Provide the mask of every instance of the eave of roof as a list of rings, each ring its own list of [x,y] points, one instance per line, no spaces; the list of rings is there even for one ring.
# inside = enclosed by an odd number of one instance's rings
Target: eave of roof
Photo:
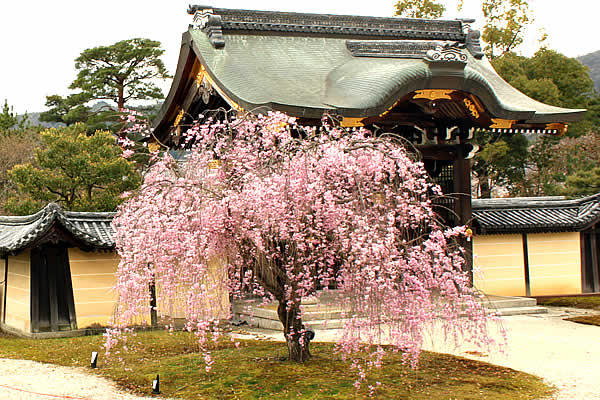
[[[44,239],[50,232],[53,227],[57,226],[67,231],[82,246],[98,249],[114,249],[114,229],[112,225],[112,219],[116,213],[69,212],[64,210],[55,203],[51,203],[35,214],[27,216],[0,216],[0,253],[13,253],[21,251]]]
[[[522,198],[498,199],[474,199],[472,202],[473,216],[482,234],[507,233],[542,232],[577,231],[582,231],[600,222],[600,193],[579,199],[566,199],[562,197]]]

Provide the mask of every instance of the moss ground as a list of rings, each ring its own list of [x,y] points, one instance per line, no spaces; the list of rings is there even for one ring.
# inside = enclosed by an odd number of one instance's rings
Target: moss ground
[[[91,351],[99,351],[98,369],[91,371],[114,380],[122,387],[143,394],[150,394],[152,381],[158,372],[161,379],[161,390],[164,396],[186,399],[358,399],[367,397],[366,384],[358,393],[353,386],[355,374],[349,370],[348,364],[333,353],[333,345],[329,343],[313,343],[311,348],[314,358],[303,364],[281,361],[286,353],[285,344],[263,341],[241,341],[239,350],[229,341],[220,342],[213,351],[214,364],[211,372],[207,373],[193,336],[186,333],[142,332],[128,340],[127,351],[123,348],[108,361],[104,357],[102,335],[60,339],[35,340],[4,336],[0,337],[0,357],[26,359],[68,366],[89,367]],[[382,369],[375,371],[369,379],[369,383],[382,382],[381,386],[376,389],[374,399],[539,399],[550,395],[554,389],[544,384],[540,378],[510,369],[442,354],[424,352],[418,370],[414,370],[402,365],[399,354],[388,359]]]
[[[582,296],[580,297],[561,297],[543,298],[538,300],[537,303],[538,305],[547,306],[554,306],[573,307],[600,310],[600,296]]]

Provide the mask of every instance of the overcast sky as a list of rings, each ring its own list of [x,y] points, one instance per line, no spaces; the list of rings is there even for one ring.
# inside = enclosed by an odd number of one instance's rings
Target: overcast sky
[[[160,41],[166,51],[162,58],[171,74],[175,71],[182,34],[192,19],[186,12],[190,0],[109,0],[95,1],[75,0],[33,1],[4,1],[0,10],[0,101],[7,99],[17,112],[44,110],[45,96],[53,94],[66,95],[70,93],[67,88],[75,77],[74,60],[84,49],[102,45],[110,45],[120,40],[142,37]],[[599,0],[529,0],[535,19],[535,26],[529,29],[526,43],[522,48],[523,54],[529,55],[537,49],[538,29],[544,27],[549,36],[548,46],[572,57],[583,55],[600,49],[596,34],[591,33],[598,22]],[[388,16],[393,15],[395,0],[314,0],[288,1],[256,0],[252,1],[230,0],[206,0],[201,3],[217,7],[359,15]],[[456,10],[456,0],[443,0],[448,9],[445,18],[472,17],[481,21],[480,0],[465,0],[465,8],[459,14]],[[171,82],[164,82],[165,94]]]

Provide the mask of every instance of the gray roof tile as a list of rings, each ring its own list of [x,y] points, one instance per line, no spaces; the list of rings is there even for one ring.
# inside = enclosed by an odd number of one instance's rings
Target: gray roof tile
[[[595,195],[573,200],[568,200],[562,197],[519,198],[501,199],[474,199],[472,203],[475,225],[479,227],[481,233],[510,233],[556,231],[579,231],[600,221],[600,193]]]
[[[57,224],[66,230],[84,245],[96,248],[107,249],[115,247],[113,238],[115,231],[111,221],[115,213],[70,212],[64,210],[55,203],[51,203],[36,214],[25,216],[0,216],[0,253],[17,252],[42,239],[50,232],[51,228]]]

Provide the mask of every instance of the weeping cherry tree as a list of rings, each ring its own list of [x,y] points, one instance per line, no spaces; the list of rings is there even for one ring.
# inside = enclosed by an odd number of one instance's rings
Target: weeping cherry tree
[[[465,261],[459,239],[465,235],[465,227],[445,228],[432,209],[431,197],[441,195],[439,188],[430,183],[418,155],[407,151],[401,139],[391,134],[376,135],[365,129],[349,131],[324,120],[322,127],[303,127],[284,114],[272,113],[265,115],[206,120],[188,130],[184,147],[192,151],[184,163],[175,161],[167,154],[159,157],[145,176],[144,185],[120,207],[115,223],[117,229],[116,242],[121,261],[118,271],[119,308],[114,323],[117,329],[138,315],[148,315],[150,301],[149,286],[156,288],[159,313],[175,308],[175,299],[182,299],[188,328],[197,334],[209,369],[212,362],[209,339],[220,336],[217,319],[231,316],[226,296],[237,298],[252,294],[277,302],[278,315],[282,324],[290,360],[301,362],[311,358],[308,331],[302,321],[302,300],[321,289],[334,288],[347,322],[336,348],[364,376],[368,368],[380,366],[387,351],[403,351],[404,360],[416,368],[426,328],[438,320],[449,337],[485,346],[493,342],[486,329],[489,319],[464,269]],[[107,346],[115,343],[114,330],[109,332]],[[358,354],[368,354],[366,359],[358,359]]]

